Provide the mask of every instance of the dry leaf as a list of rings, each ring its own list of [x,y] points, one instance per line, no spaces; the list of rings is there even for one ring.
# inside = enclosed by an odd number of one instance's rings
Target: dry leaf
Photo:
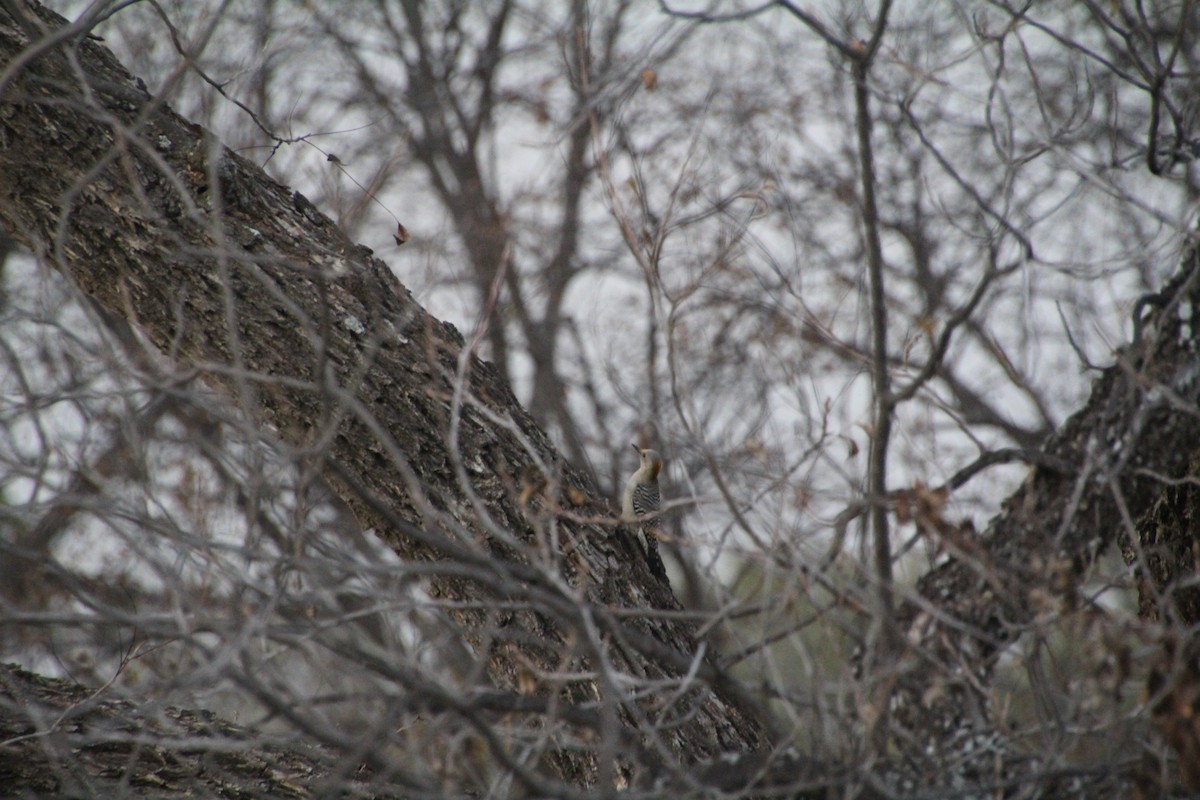
[[[527,666],[523,664],[517,667],[517,674],[518,692],[523,695],[527,696],[536,694],[538,687],[538,679],[536,674]]]
[[[528,506],[534,498],[542,494],[547,485],[547,479],[536,467],[528,466],[523,469],[521,476],[521,489],[517,500],[522,507]]]
[[[401,246],[411,240],[411,234],[399,221],[397,224],[397,229],[393,236],[397,246]]]
[[[848,450],[847,457],[850,458],[855,458],[860,452],[857,442],[853,438],[846,436],[841,437],[846,441]]]

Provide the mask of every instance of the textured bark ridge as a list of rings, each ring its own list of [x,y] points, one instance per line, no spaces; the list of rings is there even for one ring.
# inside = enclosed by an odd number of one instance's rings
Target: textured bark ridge
[[[678,608],[670,590],[651,576],[631,540],[599,521],[612,513],[581,474],[560,462],[551,445],[489,365],[475,358],[453,326],[434,319],[418,306],[384,263],[346,237],[304,197],[285,188],[147,93],[107,50],[79,32],[61,34],[64,21],[43,10],[20,24],[0,11],[0,66],[21,65],[8,77],[0,107],[0,221],[13,236],[67,275],[100,307],[128,319],[185,374],[192,373],[230,397],[249,421],[322,472],[367,528],[373,528],[403,559],[452,560],[461,567],[434,577],[430,592],[442,598],[474,602],[499,597],[528,603],[529,611],[459,613],[469,639],[472,630],[507,631],[509,638],[491,637],[487,658],[494,685],[518,692],[518,666],[524,658],[550,672],[587,672],[595,646],[583,634],[595,624],[626,644],[604,655],[619,669],[652,677],[686,673],[702,648],[687,625],[658,619],[619,623],[606,611],[611,606]],[[682,718],[659,761],[682,762],[765,744],[749,700],[704,662],[697,681],[677,708]],[[562,779],[583,787],[596,781],[595,760],[584,751],[563,751],[554,767]],[[583,679],[559,688],[564,705],[598,700],[598,685]],[[522,481],[543,486],[534,497],[522,493]],[[585,625],[577,596],[592,616]],[[58,45],[40,46],[57,30]]]
[[[460,612],[465,631],[508,631],[485,653],[497,694],[489,707],[536,718],[552,689],[523,692],[517,673],[523,660],[564,674],[587,671],[600,651],[617,669],[650,677],[696,673],[670,734],[649,745],[639,734],[634,708],[621,708],[622,740],[644,763],[687,764],[729,753],[752,753],[744,784],[732,765],[713,767],[713,782],[731,790],[769,777],[768,739],[752,698],[696,654],[700,647],[688,626],[659,619],[614,620],[610,607],[675,607],[669,589],[650,575],[632,540],[600,521],[612,512],[586,480],[564,463],[490,366],[476,359],[455,328],[432,318],[417,305],[383,262],[348,239],[304,197],[283,187],[148,94],[105,49],[41,10],[22,23],[0,10],[0,222],[11,235],[60,270],[101,307],[128,319],[186,375],[193,374],[226,394],[248,420],[322,473],[359,517],[404,558],[458,564],[435,578],[430,592],[450,600],[517,599],[530,611]],[[1035,470],[983,536],[962,537],[948,562],[919,581],[919,600],[904,610],[909,645],[896,667],[895,720],[907,730],[900,744],[925,777],[951,762],[968,765],[954,777],[996,789],[1037,774],[981,739],[994,730],[986,689],[997,658],[1050,602],[1071,604],[1091,560],[1116,542],[1132,559],[1138,547],[1154,547],[1143,611],[1197,622],[1195,593],[1177,593],[1169,610],[1156,602],[1164,589],[1195,576],[1196,488],[1187,482],[1200,460],[1200,373],[1194,313],[1200,304],[1194,251],[1171,286],[1145,303],[1138,337],[1098,379],[1089,403],[1054,436],[1046,451],[1072,471]],[[22,721],[6,720],[0,775],[17,774],[11,736],[82,736],[44,709],[47,703],[79,703],[77,690],[6,671],[4,695]],[[588,708],[605,690],[582,679],[556,688],[555,713],[589,733],[600,727]],[[285,797],[292,782],[311,788],[330,768],[321,757],[292,752],[289,770],[261,792]],[[552,766],[560,779],[581,787],[595,786],[598,766],[589,752],[559,753]],[[817,785],[832,772],[790,754],[775,759],[781,779]],[[88,780],[110,769],[94,757],[76,762]],[[138,771],[186,790],[171,772]],[[1124,786],[1091,787],[1092,796],[1120,796]],[[236,754],[241,764],[275,757],[261,752]],[[36,777],[25,771],[18,786],[37,792]],[[175,756],[149,746],[150,757],[169,764]],[[128,724],[155,736],[144,720]]]
[[[918,581],[919,601],[905,607],[909,647],[897,677],[896,718],[911,737],[905,744],[914,758],[925,760],[930,774],[1014,786],[1023,783],[1019,773],[1038,774],[1035,760],[1009,752],[991,706],[993,672],[1006,647],[1037,626],[1039,617],[1082,609],[1087,572],[1098,556],[1118,546],[1140,583],[1140,610],[1144,617],[1193,627],[1200,619],[1194,582],[1198,558],[1196,468],[1200,461],[1200,318],[1200,250],[1192,245],[1176,275],[1161,292],[1142,298],[1135,308],[1135,340],[1116,354],[1116,364],[1102,371],[1087,402],[1043,446],[1047,461],[1063,468],[1035,468],[982,535],[951,549],[953,558]],[[1186,673],[1200,667],[1200,649],[1177,653]],[[1072,783],[1080,791],[1078,775],[1064,778],[1058,791]],[[1199,730],[1188,745],[1200,752]]]
[[[5,797],[164,797],[169,796],[311,798],[310,788],[321,786],[332,795],[358,793],[369,772],[347,771],[335,753],[314,747],[264,745],[260,734],[238,728],[208,713],[106,700],[71,682],[44,678],[8,665],[0,665],[0,782]]]

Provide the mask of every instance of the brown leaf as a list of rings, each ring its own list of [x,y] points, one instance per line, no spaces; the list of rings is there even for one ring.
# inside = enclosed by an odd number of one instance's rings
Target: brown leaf
[[[397,229],[393,236],[397,246],[401,246],[411,240],[411,234],[399,221],[397,224]]]
[[[539,682],[537,675],[527,664],[522,663],[517,666],[516,672],[517,676],[518,692],[523,695],[527,696],[536,694],[538,690]]]
[[[853,438],[846,436],[841,437],[847,442],[847,458],[855,458],[860,452],[859,446]]]
[[[528,506],[534,498],[541,495],[547,485],[546,477],[536,467],[528,466],[521,473],[521,490],[517,500],[522,507]]]

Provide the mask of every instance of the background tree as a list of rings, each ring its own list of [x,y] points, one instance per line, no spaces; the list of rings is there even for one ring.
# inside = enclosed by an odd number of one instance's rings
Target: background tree
[[[375,3],[338,12],[305,4],[92,6],[61,34],[9,3],[4,226],[72,285],[15,261],[8,268],[6,501],[7,652],[140,698],[238,710],[256,730],[303,734],[369,765],[376,785],[405,791],[569,795],[577,786],[622,786],[658,775],[700,792],[717,778],[684,765],[729,752],[757,754],[723,775],[731,792],[765,779],[871,788],[1112,793],[1169,791],[1198,738],[1186,723],[1195,666],[1190,480],[1195,446],[1189,231],[1194,149],[1189,6],[1045,4],[1035,16],[1000,3],[813,11],[787,1],[730,12],[668,4]],[[613,527],[604,504],[630,468],[630,431],[670,460],[675,603]],[[163,111],[81,37],[103,21],[104,34],[166,98],[306,194],[288,195]],[[354,238],[388,252],[399,221],[415,233],[393,265],[411,290],[471,331],[465,341],[419,309]],[[1022,490],[980,535],[969,519],[984,520],[1022,478]],[[1105,363],[1082,414],[1059,428]],[[808,769],[775,752],[801,744]],[[509,401],[509,380],[529,405],[529,419]],[[547,426],[567,456],[560,460],[535,424]],[[317,209],[333,211],[350,235],[332,228]]]

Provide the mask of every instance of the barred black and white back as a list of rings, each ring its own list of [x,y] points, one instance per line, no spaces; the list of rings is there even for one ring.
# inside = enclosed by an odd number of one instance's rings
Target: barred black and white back
[[[657,515],[661,507],[661,495],[657,484],[638,483],[634,489],[632,499],[632,507],[634,515],[639,518],[645,518],[643,524],[654,528],[659,528],[659,519]],[[647,518],[651,514],[656,516]]]
[[[633,445],[639,454],[640,462],[639,468],[629,479],[626,485],[622,505],[622,519],[636,526],[637,535],[651,572],[658,577],[666,579],[665,567],[659,553],[658,540],[661,524],[658,514],[661,508],[661,496],[658,480],[662,465],[662,459],[656,451],[649,449],[640,449]]]

